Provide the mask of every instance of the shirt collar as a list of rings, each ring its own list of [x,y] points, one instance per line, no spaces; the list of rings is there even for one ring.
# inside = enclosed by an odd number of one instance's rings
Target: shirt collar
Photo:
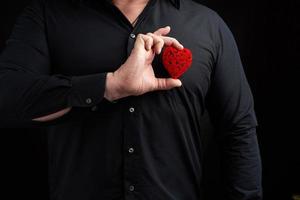
[[[170,1],[170,2],[175,8],[180,9],[180,0],[167,0]],[[105,0],[108,1],[112,1],[110,0]]]

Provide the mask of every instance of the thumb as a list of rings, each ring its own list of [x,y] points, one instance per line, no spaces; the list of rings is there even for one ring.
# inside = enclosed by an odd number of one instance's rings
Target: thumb
[[[180,87],[182,84],[180,80],[179,79],[167,78],[156,78],[157,83],[156,84],[156,90],[166,90],[171,89],[175,87]]]
[[[138,36],[137,36],[134,44],[134,48],[132,49],[138,49],[136,50],[145,49],[145,42],[143,37],[142,34],[138,34]]]

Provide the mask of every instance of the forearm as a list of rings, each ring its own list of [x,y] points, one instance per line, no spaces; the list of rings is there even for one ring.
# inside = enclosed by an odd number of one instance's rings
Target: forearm
[[[119,96],[114,86],[115,85],[112,75],[113,77],[113,73],[112,72],[108,72],[106,76],[105,90],[104,94],[104,98],[108,99],[109,101],[113,101],[119,98]],[[44,116],[32,119],[34,120],[32,121],[45,122],[50,121],[58,118],[61,117],[69,112],[72,108],[73,107],[68,107],[57,112]]]
[[[105,90],[104,94],[104,98],[105,98],[110,101],[113,101],[120,98],[120,96],[118,90],[117,90],[115,85],[116,85],[113,78],[113,74],[112,72],[108,72],[106,76]],[[57,112],[44,116],[32,119],[35,121],[44,122],[53,120],[58,118],[61,117],[69,112],[72,108],[73,107],[68,107]]]
[[[50,121],[61,117],[69,112],[69,111],[73,108],[69,107],[64,109],[49,115],[47,115],[42,117],[34,118],[33,121],[44,122]]]
[[[261,162],[259,148],[256,133],[256,127],[247,129],[243,129],[236,131],[223,134],[224,136],[220,141],[222,160],[224,179],[224,185],[226,193],[227,200],[262,200],[262,194],[261,175],[262,171],[261,166]]]
[[[0,89],[1,93],[0,104],[0,127],[15,127],[19,124],[22,126],[31,126],[31,121],[42,122],[50,121],[61,117],[71,110],[71,107],[90,107],[99,103],[103,97],[105,85],[105,77],[106,73],[95,74],[79,76],[71,76],[55,75],[51,76],[35,74],[30,72],[26,72],[19,70],[4,69],[4,66],[0,71]]]

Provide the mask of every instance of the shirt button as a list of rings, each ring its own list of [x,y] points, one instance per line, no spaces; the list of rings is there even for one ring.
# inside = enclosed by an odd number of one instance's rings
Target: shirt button
[[[133,113],[134,112],[134,108],[132,107],[130,107],[129,110],[129,112]]]
[[[92,103],[92,99],[91,98],[87,98],[86,101],[87,105],[88,104]]]
[[[130,191],[134,191],[135,187],[132,185],[130,185],[129,188]]]
[[[93,111],[97,111],[98,109],[98,107],[96,106],[94,106],[90,109]]]
[[[136,36],[135,34],[131,33],[130,36],[133,40]]]
[[[112,100],[111,103],[117,103],[119,101],[117,100]]]
[[[128,151],[129,153],[133,153],[134,152],[134,148],[129,148]]]

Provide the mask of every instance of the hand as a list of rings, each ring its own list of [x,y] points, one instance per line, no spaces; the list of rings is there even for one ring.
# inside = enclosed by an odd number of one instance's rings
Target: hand
[[[136,96],[141,95],[147,92],[158,90],[166,90],[171,89],[175,87],[180,87],[182,84],[179,79],[167,78],[156,78],[152,66],[152,62],[156,54],[160,53],[164,45],[172,45],[180,50],[184,47],[174,38],[165,36],[170,32],[170,28],[169,26],[159,29],[153,33],[142,34],[138,34],[133,48],[130,55],[126,61],[119,69],[114,72],[107,73],[107,81],[105,94],[104,96],[110,101],[132,95]]]

